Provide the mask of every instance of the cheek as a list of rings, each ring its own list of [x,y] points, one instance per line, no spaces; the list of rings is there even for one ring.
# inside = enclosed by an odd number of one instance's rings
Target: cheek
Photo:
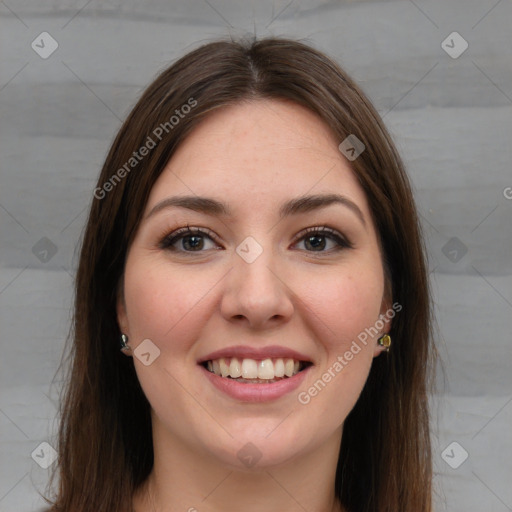
[[[320,362],[321,371],[308,379],[298,396],[299,403],[304,405],[314,417],[324,418],[321,428],[328,430],[341,425],[354,406],[365,384],[372,364],[374,351],[372,337],[368,335],[364,343],[358,338],[366,329],[374,325],[379,316],[383,289],[378,271],[352,273],[317,281],[314,286],[309,286],[307,307],[311,312],[309,318],[312,323],[310,327],[321,344],[321,352],[325,355]]]
[[[330,348],[342,350],[363,331],[374,324],[378,320],[380,311],[383,291],[383,277],[378,268],[372,268],[365,271],[353,271],[325,277],[308,286],[307,295],[307,306],[314,314],[309,318],[318,318],[317,326],[326,334],[322,338]]]
[[[172,351],[178,351],[184,349],[188,339],[194,339],[194,326],[199,327],[198,316],[207,315],[204,310],[205,296],[215,283],[211,276],[202,275],[202,280],[194,270],[177,272],[171,265],[165,263],[139,259],[136,263],[127,262],[125,277],[125,297],[132,335],[138,340],[149,338],[161,348],[168,348],[172,346]],[[180,340],[181,344],[176,344],[176,340]],[[197,321],[191,322],[192,317]]]

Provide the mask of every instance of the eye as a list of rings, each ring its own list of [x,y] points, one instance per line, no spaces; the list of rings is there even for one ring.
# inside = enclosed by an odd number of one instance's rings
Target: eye
[[[187,225],[187,227],[181,228],[164,237],[159,244],[159,248],[162,249],[180,252],[202,252],[206,249],[216,248],[214,247],[205,247],[205,239],[209,239],[212,243],[217,237],[209,230],[196,228],[192,228]]]
[[[162,238],[158,245],[159,249],[185,253],[198,252],[203,252],[209,249],[219,249],[218,244],[208,248],[207,242],[215,243],[217,239],[216,235],[208,229],[196,228],[188,226],[174,231]],[[304,230],[297,236],[297,241],[293,244],[296,245],[301,242],[305,243],[306,251],[328,253],[354,247],[342,234],[328,227],[324,226],[322,227],[311,227]],[[329,240],[334,246],[325,250],[328,244]]]
[[[329,252],[343,250],[341,249],[353,248],[353,246],[343,235],[328,227],[324,226],[322,227],[312,227],[305,230],[298,235],[300,237],[297,243],[304,242],[308,252]],[[328,244],[327,243],[326,239],[330,239],[331,242],[334,243],[334,247],[329,250],[324,250]]]

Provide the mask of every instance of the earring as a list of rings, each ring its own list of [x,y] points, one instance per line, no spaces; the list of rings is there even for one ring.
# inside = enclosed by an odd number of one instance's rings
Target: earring
[[[120,344],[121,348],[120,350],[126,353],[127,352],[131,351],[131,349],[127,344],[128,340],[128,336],[124,335],[126,334],[121,334],[120,339]]]
[[[383,347],[385,348],[386,352],[389,352],[389,349],[391,345],[391,337],[388,335],[390,334],[384,334],[379,338],[378,339],[378,344]]]

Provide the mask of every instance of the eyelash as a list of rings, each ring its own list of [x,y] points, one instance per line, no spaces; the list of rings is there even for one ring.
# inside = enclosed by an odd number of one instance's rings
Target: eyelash
[[[203,250],[195,251],[180,251],[172,247],[177,241],[183,239],[187,236],[205,236],[219,244],[218,238],[211,230],[204,228],[191,228],[187,223],[187,226],[176,230],[162,238],[158,245],[161,250],[169,250],[175,252],[181,252],[187,254],[191,254],[204,252]],[[353,248],[353,244],[347,239],[335,230],[326,226],[320,226],[318,227],[310,227],[305,229],[297,235],[294,245],[306,239],[308,235],[322,236],[330,238],[336,242],[337,248],[325,251],[305,251],[312,253],[330,253]]]

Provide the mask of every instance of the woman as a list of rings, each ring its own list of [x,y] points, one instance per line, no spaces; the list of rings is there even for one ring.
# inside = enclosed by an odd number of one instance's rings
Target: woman
[[[400,159],[378,114],[352,80],[326,56],[300,42],[273,38],[246,43],[220,41],[204,45],[180,59],[150,85],[127,118],[111,147],[97,184],[83,242],[77,278],[71,373],[63,405],[58,451],[59,488],[51,510],[70,512],[138,512],[242,510],[424,512],[431,510],[431,463],[427,393],[435,352],[431,343],[430,300],[422,239],[410,187]]]

